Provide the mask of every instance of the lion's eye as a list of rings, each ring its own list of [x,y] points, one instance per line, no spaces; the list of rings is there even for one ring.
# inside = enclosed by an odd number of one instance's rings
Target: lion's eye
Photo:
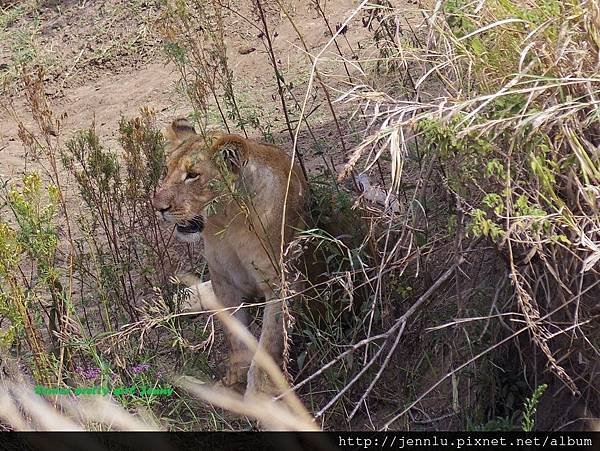
[[[196,173],[192,172],[188,172],[186,175],[185,182],[188,183],[192,182],[198,179],[200,175]]]

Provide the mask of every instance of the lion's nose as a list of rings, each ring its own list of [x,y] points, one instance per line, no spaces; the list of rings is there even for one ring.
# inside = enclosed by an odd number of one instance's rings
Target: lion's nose
[[[155,195],[152,199],[152,206],[157,210],[162,213],[166,213],[171,207],[168,202],[167,202],[163,199],[161,199],[161,196],[157,196]]]

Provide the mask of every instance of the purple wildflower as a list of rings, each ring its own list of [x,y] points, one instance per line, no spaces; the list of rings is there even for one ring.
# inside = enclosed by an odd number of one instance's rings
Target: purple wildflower
[[[97,378],[101,373],[101,372],[100,368],[94,367],[86,367],[84,368],[80,366],[79,366],[75,368],[75,372],[81,376],[83,378],[87,380],[93,380]]]
[[[136,366],[132,367],[132,372],[137,375],[144,372],[150,368],[149,364],[143,363],[142,364],[134,365]]]

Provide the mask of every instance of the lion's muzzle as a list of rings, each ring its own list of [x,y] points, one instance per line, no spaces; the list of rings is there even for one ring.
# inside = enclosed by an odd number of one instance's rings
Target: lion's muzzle
[[[204,225],[204,221],[201,216],[197,216],[192,219],[176,225],[177,231],[182,234],[193,234],[202,232]]]

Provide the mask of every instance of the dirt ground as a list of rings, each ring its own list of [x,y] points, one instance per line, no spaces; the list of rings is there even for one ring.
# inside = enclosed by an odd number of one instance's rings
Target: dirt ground
[[[6,74],[14,72],[22,53],[33,52],[36,63],[44,66],[46,72],[45,89],[56,116],[66,115],[61,135],[66,140],[74,131],[94,126],[103,144],[118,151],[116,137],[120,116],[135,117],[141,107],[149,107],[156,111],[159,125],[163,126],[176,117],[191,113],[190,104],[177,88],[179,76],[173,65],[168,63],[162,51],[162,42],[156,30],[156,21],[160,14],[159,1],[72,1],[40,1],[37,6],[19,6],[16,15],[5,25],[0,52],[0,67]],[[272,121],[275,136],[280,136],[288,141],[274,78],[263,39],[258,32],[232,12],[226,22],[226,40],[230,67],[233,71],[237,94],[245,104],[255,106],[260,115]],[[294,83],[294,91],[302,98],[308,81],[310,65],[295,31],[285,17],[276,17],[271,13],[273,41],[282,72]],[[15,177],[24,169],[26,159],[23,148],[18,140],[15,122],[5,111],[0,111],[0,163],[3,176]],[[290,10],[313,55],[320,51],[331,37],[314,8],[304,1],[291,1]],[[328,84],[341,92],[344,87],[339,54],[331,46],[321,56],[320,70]],[[333,134],[322,95],[318,94],[309,106],[314,127],[325,140]],[[371,33],[358,18],[352,21],[339,45],[345,50],[363,47]],[[356,1],[338,0],[325,5],[332,26],[340,25],[356,6]],[[393,1],[407,10],[406,20],[416,25],[420,19],[417,7],[411,0]],[[13,97],[15,112],[28,123],[27,106],[18,91]],[[235,2],[236,13],[252,18],[251,1]],[[362,52],[371,53],[377,49],[364,48]],[[29,39],[24,43],[21,33],[26,33]],[[344,105],[336,105],[337,110],[344,111]]]

